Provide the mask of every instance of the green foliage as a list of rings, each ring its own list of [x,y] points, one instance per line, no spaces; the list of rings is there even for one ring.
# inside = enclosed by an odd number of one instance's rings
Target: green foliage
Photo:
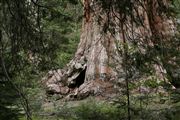
[[[90,100],[87,101],[82,103],[75,107],[65,106],[58,109],[56,115],[57,113],[57,118],[59,118],[65,120],[95,120],[93,119],[100,120],[118,120],[120,119],[122,115],[120,110],[116,107],[105,102],[101,102]]]
[[[45,9],[47,8],[42,9],[42,24],[44,33],[44,37],[47,42],[48,40],[48,42],[45,49],[47,51],[44,53],[48,53],[48,55],[51,59],[51,64],[55,66],[52,66],[56,68],[61,68],[72,58],[77,46],[79,40],[81,23],[80,20],[82,16],[82,7],[79,3],[74,0],[73,1],[67,0],[55,0],[49,1],[45,0],[44,2],[43,0],[41,1],[44,6],[51,6],[51,8]]]
[[[115,107],[106,103],[101,103],[91,102],[87,102],[89,103],[85,103],[81,105],[75,109],[76,118],[74,119],[79,120],[95,120],[93,119],[100,120],[118,120],[120,117],[120,111]]]
[[[138,84],[133,83],[129,83],[129,90],[133,90],[138,88]]]
[[[18,107],[16,103],[15,105],[15,101],[17,101],[18,97],[16,93],[15,93],[13,89],[11,89],[12,87],[13,86],[9,85],[7,81],[0,81],[0,91],[1,89],[0,96],[0,119],[3,120],[17,120],[18,118],[19,113],[20,109]]]
[[[153,77],[150,79],[145,80],[144,85],[147,87],[153,88],[157,88],[159,86],[157,78]]]
[[[180,100],[180,91],[178,90],[175,90],[171,91],[171,99],[173,103],[178,103]],[[180,107],[180,104],[179,105]]]
[[[2,91],[0,95],[0,119],[6,120],[5,118],[8,120],[17,118],[19,114],[19,110],[22,108],[21,94],[24,94],[33,112],[36,112],[43,102],[44,96],[45,94],[39,85],[40,84],[41,75],[48,70],[57,68],[62,67],[72,58],[78,43],[80,34],[79,28],[80,29],[82,13],[82,6],[75,0],[43,0],[35,1],[23,0],[14,1],[6,0],[2,0],[0,3],[0,24],[1,22],[0,31],[0,83],[0,90]],[[7,76],[2,68],[3,64],[4,65],[8,75]],[[21,93],[19,93],[13,87],[17,87]],[[7,77],[10,77],[11,82],[7,82]],[[22,109],[20,112],[24,112]]]

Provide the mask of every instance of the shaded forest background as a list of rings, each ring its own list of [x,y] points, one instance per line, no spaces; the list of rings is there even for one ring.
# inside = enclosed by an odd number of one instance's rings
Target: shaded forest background
[[[1,25],[0,30],[0,56],[1,60],[0,75],[0,87],[1,91],[0,96],[0,119],[7,120],[13,119],[17,119],[20,111],[23,109],[27,109],[26,112],[29,111],[27,105],[32,103],[28,102],[33,100],[38,92],[42,88],[41,83],[41,78],[48,70],[53,69],[61,68],[72,58],[76,48],[79,40],[81,24],[82,14],[82,5],[76,1],[70,0],[54,0],[50,1],[48,0],[38,1],[18,0],[2,0],[0,3],[0,21]],[[38,109],[39,105],[35,105]],[[40,95],[38,99],[41,99]],[[40,102],[36,104],[41,104]]]
[[[75,0],[0,0],[0,7],[0,71],[0,119],[4,120],[31,119],[35,120],[48,119],[64,119],[91,120],[95,119],[106,120],[110,120],[127,119],[127,99],[125,95],[120,96],[120,99],[114,101],[113,105],[106,103],[98,103],[92,100],[82,104],[78,107],[68,109],[70,105],[58,106],[58,102],[52,102],[59,100],[58,96],[54,96],[47,100],[47,97],[41,79],[49,70],[55,70],[64,67],[73,57],[77,47],[80,37],[83,14],[83,6],[81,1]],[[178,114],[180,111],[179,107],[180,105],[180,92],[170,89],[170,85],[166,83],[167,91],[172,96],[157,95],[159,96],[148,96],[146,93],[141,96],[136,96],[131,98],[132,102],[131,114],[133,119],[146,119],[150,120],[157,119],[177,120],[179,118]],[[174,40],[166,46],[169,51],[169,53],[166,59],[173,56],[179,57],[179,52],[176,48],[180,45],[179,34],[177,34]],[[177,18],[177,23],[180,24],[180,1],[174,0],[169,10],[169,16]],[[155,88],[165,83],[156,83],[154,77],[150,81],[145,82],[145,86]],[[167,66],[179,77],[179,61],[176,61],[176,66]],[[43,109],[43,105],[49,100],[52,104]],[[152,54],[149,57],[141,59],[144,63],[148,61]],[[128,86],[132,89],[138,86],[131,84]],[[142,71],[147,70],[148,72],[147,66],[142,66]],[[175,85],[179,86],[179,79],[177,79]],[[157,46],[157,51],[162,47]],[[180,31],[179,24],[177,30]],[[159,109],[155,108],[159,105]]]

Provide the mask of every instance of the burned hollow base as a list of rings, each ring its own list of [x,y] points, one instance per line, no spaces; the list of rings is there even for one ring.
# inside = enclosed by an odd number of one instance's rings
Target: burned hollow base
[[[42,79],[45,81],[46,87],[46,91],[48,95],[52,95],[56,94],[61,95],[62,100],[78,100],[86,98],[89,96],[95,96],[98,98],[106,99],[110,97],[111,97],[117,93],[117,91],[114,87],[112,83],[112,81],[103,81],[102,79],[92,80],[87,81],[86,79],[87,65],[85,64],[85,60],[80,59],[81,63],[76,63],[72,60],[67,68],[70,68],[65,70],[64,71],[59,69],[60,70],[49,71],[48,74]]]

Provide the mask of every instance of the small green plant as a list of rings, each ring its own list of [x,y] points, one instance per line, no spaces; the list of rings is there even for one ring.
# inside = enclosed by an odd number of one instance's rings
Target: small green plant
[[[156,78],[152,77],[151,79],[147,79],[144,83],[145,86],[148,87],[153,88],[157,88],[159,85]]]

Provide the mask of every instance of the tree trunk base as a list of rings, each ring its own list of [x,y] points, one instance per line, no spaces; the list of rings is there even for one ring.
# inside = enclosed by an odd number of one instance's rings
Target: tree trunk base
[[[49,71],[47,75],[43,78],[43,82],[45,83],[46,89],[47,94],[59,94],[63,96],[62,99],[69,100],[78,100],[87,98],[89,96],[93,96],[98,97],[103,99],[107,99],[117,95],[116,94],[118,93],[118,90],[115,85],[114,87],[113,81],[109,80],[101,80],[99,79],[86,81],[85,79],[86,69],[86,65],[85,60],[80,59],[78,62],[73,60],[68,64],[67,69],[63,69],[63,70],[60,69],[52,71]]]

